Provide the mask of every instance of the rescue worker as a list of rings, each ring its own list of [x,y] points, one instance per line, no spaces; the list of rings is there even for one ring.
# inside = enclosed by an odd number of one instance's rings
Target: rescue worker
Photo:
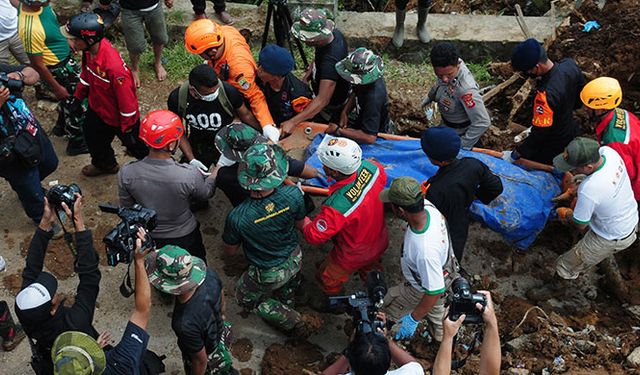
[[[82,168],[82,174],[88,177],[117,173],[119,169],[111,143],[115,135],[119,138],[132,156],[140,160],[148,154],[147,146],[138,138],[140,119],[137,96],[132,74],[119,53],[104,36],[104,25],[101,17],[93,13],[81,13],[70,18],[67,24],[59,29],[69,39],[75,51],[82,51],[82,68],[79,84],[74,95],[77,102],[88,98],[88,108],[83,126],[86,141],[91,157],[91,163]]]
[[[437,44],[431,49],[430,58],[437,81],[422,102],[422,107],[426,108],[431,102],[436,102],[442,119],[442,126],[453,128],[461,138],[461,147],[466,150],[470,150],[475,145],[490,126],[491,120],[479,91],[478,84],[462,59],[456,47],[448,42],[442,42]]]
[[[585,84],[585,78],[573,59],[563,59],[555,63],[548,58],[546,52],[537,40],[530,38],[518,45],[511,56],[511,65],[515,71],[524,72],[528,77],[536,79],[536,93],[533,105],[532,129],[529,136],[513,151],[503,152],[503,160],[513,162],[520,157],[546,164],[552,164],[554,156],[562,152],[567,145],[580,133],[579,125],[573,119],[572,112],[582,106],[578,96]]]
[[[247,311],[254,312],[268,323],[283,331],[298,337],[306,337],[310,333],[299,312],[294,309],[295,293],[301,281],[300,274],[302,255],[295,227],[301,227],[306,214],[301,191],[295,186],[282,186],[288,166],[284,151],[278,145],[258,144],[248,148],[243,155],[238,172],[238,179],[242,187],[250,192],[251,199],[246,200],[232,210],[227,217],[222,237],[224,244],[223,249],[226,256],[236,255],[242,246],[250,267],[242,274],[236,285],[236,299],[239,305]]]
[[[640,120],[632,113],[618,107],[622,101],[622,90],[620,84],[615,78],[605,77],[599,77],[586,84],[580,94],[581,101],[588,109],[590,120],[594,122],[596,136],[601,145],[605,145],[617,151],[624,161],[629,176],[636,201],[640,201]]]
[[[427,17],[432,4],[432,0],[418,0],[418,12],[417,10],[418,19],[416,27],[416,33],[420,42],[425,44],[430,42],[431,38],[426,26]],[[406,12],[406,8],[409,0],[395,0],[396,16],[396,21],[394,33],[392,39],[393,45],[398,48],[402,47],[404,40],[404,27]]]
[[[121,206],[130,207],[137,203],[147,208],[153,209],[157,212],[156,227],[151,233],[157,247],[168,245],[175,245],[187,250],[191,254],[206,261],[206,253],[198,221],[190,209],[190,199],[205,200],[213,196],[215,189],[215,176],[205,177],[197,166],[177,163],[173,158],[184,132],[184,128],[178,116],[171,111],[157,110],[149,113],[141,123],[140,137],[150,148],[149,155],[143,159],[126,164],[118,174],[118,193]]]
[[[206,174],[211,166],[217,162],[220,155],[214,144],[215,138],[219,130],[234,122],[234,118],[240,118],[243,122],[259,129],[259,124],[251,112],[244,103],[244,99],[241,93],[233,86],[226,82],[220,81],[214,69],[206,64],[199,64],[190,71],[188,81],[172,91],[169,96],[167,103],[168,109],[177,114],[182,118],[187,136],[181,139],[180,148],[183,154],[183,161],[196,166]]]
[[[89,152],[82,133],[82,125],[85,119],[86,102],[75,112],[72,108],[70,99],[75,91],[79,80],[80,68],[74,58],[66,38],[62,35],[56,16],[48,0],[20,0],[18,26],[18,31],[31,65],[39,74],[42,80],[52,91],[58,103],[57,109],[58,117],[53,133],[58,136],[68,135],[66,153],[71,156],[84,154]]]
[[[503,192],[503,186],[499,177],[492,173],[486,165],[477,159],[468,157],[457,158],[460,148],[461,140],[454,130],[446,127],[427,128],[423,133],[421,139],[421,146],[431,163],[439,168],[435,174],[426,181],[424,187],[426,199],[430,202],[443,214],[447,221],[453,249],[456,258],[461,262],[468,234],[469,222],[469,207],[476,199],[484,204],[488,205]]]
[[[350,53],[347,57],[336,64],[337,73],[352,85],[352,92],[341,113],[339,124],[330,124],[325,133],[348,138],[362,144],[371,144],[375,142],[379,132],[388,133],[390,128],[389,107],[386,85],[383,76],[383,60],[365,47],[361,47]],[[349,115],[355,109],[357,118],[349,120]]]
[[[438,342],[442,342],[443,330],[442,322],[445,317],[445,292],[450,290],[453,280],[458,277],[459,266],[453,250],[445,218],[432,203],[424,199],[419,182],[410,177],[400,177],[393,180],[389,188],[380,192],[380,201],[391,203],[393,214],[407,222],[400,262],[405,281],[389,289],[385,302],[384,310],[388,318],[397,322],[392,331],[396,332],[395,339],[400,340],[410,339],[414,335],[420,321],[426,317],[431,336]]]
[[[389,244],[388,231],[384,219],[384,207],[378,196],[385,186],[387,176],[383,167],[375,161],[361,160],[362,152],[358,144],[349,139],[326,135],[319,147],[317,152],[327,178],[336,182],[329,187],[330,196],[324,201],[319,214],[312,220],[305,218],[303,232],[305,239],[309,244],[319,245],[333,239],[333,247],[324,261],[319,267],[316,275],[325,296],[319,296],[315,308],[321,310],[325,308],[328,301],[326,296],[336,295],[341,293],[351,274],[357,271],[363,282],[370,271],[383,269],[379,259]]]
[[[346,57],[348,50],[346,41],[342,33],[336,28],[333,20],[329,19],[325,10],[319,9],[306,9],[301,14],[300,19],[292,24],[291,33],[309,47],[314,47],[315,51],[314,61],[310,65],[303,78],[303,82],[310,82],[315,96],[305,109],[292,118],[280,125],[284,134],[290,134],[299,123],[314,119],[318,122],[338,122],[341,111],[349,95],[349,83],[340,77],[334,65]]]
[[[587,176],[578,187],[575,209],[558,209],[558,217],[562,222],[573,226],[585,234],[569,251],[559,256],[556,261],[555,272],[553,281],[540,288],[530,289],[526,296],[535,301],[539,301],[563,296],[566,292],[575,290],[575,280],[584,272],[608,258],[632,245],[636,239],[636,232],[638,221],[637,205],[623,159],[615,150],[607,146],[600,147],[597,141],[579,136],[569,144],[563,153],[555,157],[553,161],[554,167],[563,172],[571,171]],[[612,278],[622,280],[622,276]]]
[[[257,72],[259,80],[257,81],[263,92],[266,98],[269,109],[277,125],[292,118],[303,110],[309,104],[313,97],[310,88],[292,73],[296,62],[288,49],[272,44],[264,46],[260,52]]]
[[[213,67],[221,80],[229,83],[238,89],[249,103],[252,111],[262,128],[263,134],[274,143],[278,142],[281,132],[276,128],[263,93],[255,82],[257,66],[250,49],[244,37],[233,26],[221,26],[208,19],[201,19],[192,22],[187,28],[185,34],[185,46],[190,53],[200,55],[209,65]]]

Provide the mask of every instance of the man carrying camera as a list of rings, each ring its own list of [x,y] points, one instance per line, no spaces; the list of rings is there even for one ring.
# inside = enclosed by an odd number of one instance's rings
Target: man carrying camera
[[[150,148],[149,155],[141,160],[132,162],[124,166],[118,174],[118,187],[120,204],[125,207],[130,207],[137,203],[147,208],[154,209],[157,213],[157,226],[151,233],[158,247],[170,244],[182,247],[191,254],[206,261],[206,254],[197,219],[190,209],[190,199],[205,200],[211,197],[215,191],[215,175],[206,177],[202,173],[196,166],[188,164],[180,164],[172,158],[179,146],[180,140],[184,133],[184,128],[178,115],[168,110],[158,110],[148,113],[141,123],[140,137]]]
[[[41,221],[44,208],[44,191],[41,185],[41,181],[54,171],[59,163],[52,144],[31,111],[21,97],[21,92],[23,84],[33,85],[39,80],[39,75],[34,69],[29,67],[0,64],[0,176],[7,180],[13,190],[17,193],[26,214],[37,224]]]
[[[457,276],[459,267],[452,248],[444,216],[428,201],[424,199],[419,182],[410,177],[400,177],[393,180],[390,187],[380,193],[380,199],[391,204],[393,214],[409,223],[405,233],[400,265],[406,282],[389,289],[388,296],[385,300],[385,311],[398,325],[395,340],[410,339],[414,334],[420,321],[427,318],[431,335],[438,342],[442,341],[442,321],[444,314],[445,292],[449,289],[452,282]]]
[[[498,324],[491,295],[488,291],[477,291],[483,295],[486,302],[485,306],[476,302],[475,307],[477,314],[481,314],[483,322],[483,339],[480,354],[480,361],[478,373],[482,375],[497,375],[500,373],[501,359],[501,351]],[[467,317],[464,313],[455,321],[451,320],[447,312],[443,321],[444,333],[433,367],[432,375],[449,375],[451,372],[452,354],[455,338],[459,329]]]
[[[93,244],[91,231],[85,228],[82,209],[83,197],[76,193],[72,210],[65,202],[58,207],[53,207],[45,197],[44,212],[40,224],[32,238],[26,260],[26,265],[22,273],[22,288],[16,297],[15,304],[16,314],[30,340],[35,343],[32,347],[32,366],[36,374],[54,374],[50,358],[52,345],[59,334],[72,330],[80,331],[94,338],[99,336],[92,324],[101,275],[98,265],[99,260]],[[48,243],[52,236],[52,227],[57,219],[55,210],[64,210],[67,216],[72,219],[75,230],[76,263],[74,269],[80,280],[76,291],[75,302],[71,307],[66,307],[62,298],[57,292],[57,280],[53,275],[42,270]]]
[[[145,269],[145,256],[152,250],[151,248],[143,249],[142,245],[145,240],[146,234],[143,229],[139,229],[137,234],[134,267],[135,271],[135,305],[134,310],[125,328],[121,341],[113,347],[107,347],[111,335],[107,332],[102,333],[96,342],[95,336],[82,331],[71,331],[62,333],[56,338],[47,358],[51,358],[56,375],[65,375],[88,374],[98,375],[103,374],[136,375],[140,374],[143,363],[143,356],[146,351],[149,340],[149,335],[146,330],[150,318],[151,302],[150,284]]]

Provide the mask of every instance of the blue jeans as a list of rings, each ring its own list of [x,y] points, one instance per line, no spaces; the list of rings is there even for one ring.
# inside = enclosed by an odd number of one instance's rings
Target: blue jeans
[[[44,209],[44,190],[41,185],[41,181],[57,169],[58,163],[58,159],[52,144],[47,137],[40,138],[41,143],[42,157],[40,164],[35,167],[27,168],[21,165],[19,161],[14,162],[10,167],[4,169],[0,169],[0,176],[9,182],[12,189],[16,192],[27,215],[38,225],[42,217]]]

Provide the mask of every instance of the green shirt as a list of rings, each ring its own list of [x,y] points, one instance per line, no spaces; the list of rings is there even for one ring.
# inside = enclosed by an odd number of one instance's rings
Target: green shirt
[[[36,12],[30,12],[23,10],[21,5],[19,8],[19,35],[27,54],[37,56],[42,56],[44,64],[48,67],[54,66],[63,61],[70,55],[71,51],[67,40],[62,34],[55,14],[50,5],[45,6]]]
[[[294,186],[281,186],[267,197],[259,199],[249,198],[232,210],[227,217],[222,238],[225,243],[231,245],[242,244],[245,255],[249,262],[259,268],[270,268],[279,265],[284,262],[297,247],[299,243],[295,227],[295,222],[304,219],[306,214],[303,196],[299,189]]]

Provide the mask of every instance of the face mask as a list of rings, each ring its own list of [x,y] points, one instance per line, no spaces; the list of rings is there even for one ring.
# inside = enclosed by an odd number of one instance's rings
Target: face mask
[[[210,102],[214,101],[217,99],[220,88],[216,89],[213,93],[206,95],[200,95],[200,100]]]

